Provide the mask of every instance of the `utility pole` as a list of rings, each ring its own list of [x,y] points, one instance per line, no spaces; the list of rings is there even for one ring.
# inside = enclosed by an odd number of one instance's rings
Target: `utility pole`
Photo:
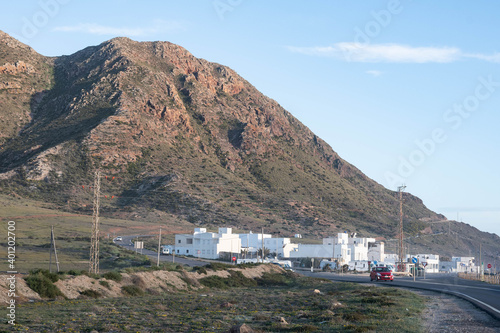
[[[160,266],[160,255],[161,239],[161,226],[160,228],[159,238],[158,245],[158,253],[157,262],[157,266]]]
[[[484,281],[483,269],[482,256],[482,243],[480,243],[480,254],[479,258],[480,258],[479,262],[480,266],[480,277],[481,281]]]
[[[49,272],[53,272],[51,271],[52,263],[52,252],[54,252],[55,259],[57,270],[58,273],[60,271],[59,267],[59,263],[57,255],[55,240],[54,231],[53,226],[51,226],[51,246],[50,251],[49,268]]]
[[[332,236],[332,264],[333,264],[335,257],[335,239],[333,235]]]
[[[100,191],[101,175],[100,170],[95,171],[94,184],[94,189],[93,212],[92,228],[91,239],[90,262],[89,273],[99,274],[99,219],[100,197]]]
[[[261,231],[262,241],[262,255],[261,260],[262,258],[262,263],[264,263],[264,230],[263,227]]]
[[[404,257],[403,236],[403,192],[406,187],[407,186],[403,185],[398,187],[400,206],[400,216],[398,237],[399,243],[399,249],[398,253],[399,257],[399,261],[400,263],[398,269],[400,271],[405,271],[404,261],[403,257]]]

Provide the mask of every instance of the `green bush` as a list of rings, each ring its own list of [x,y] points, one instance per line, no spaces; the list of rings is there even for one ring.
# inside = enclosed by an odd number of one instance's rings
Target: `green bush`
[[[215,271],[219,271],[226,270],[230,268],[235,268],[233,267],[235,266],[222,263],[211,263],[203,267],[207,268],[205,269],[209,269]]]
[[[41,297],[48,298],[55,298],[58,296],[64,296],[57,286],[54,285],[52,280],[41,272],[39,271],[35,273],[31,272],[25,280],[28,286],[34,291],[38,293]]]
[[[101,285],[107,288],[107,289],[111,289],[110,285],[107,281],[101,280],[99,282],[100,286]]]
[[[283,273],[269,273],[265,272],[262,276],[261,278],[257,279],[257,284],[260,286],[286,286],[291,284],[294,280],[292,274],[287,273],[281,274]]]
[[[97,299],[98,298],[102,296],[100,292],[91,289],[87,289],[80,293],[80,294],[88,297]]]
[[[56,273],[49,272],[49,270],[39,269],[29,271],[30,275],[35,275],[40,274],[46,277],[52,282],[54,283],[58,281],[59,279],[59,275]]]
[[[105,273],[101,276],[109,280],[112,280],[118,282],[122,281],[122,277],[121,273],[115,271],[112,271]]]
[[[229,288],[225,280],[227,279],[223,278],[222,278],[218,276],[208,276],[210,277],[206,277],[199,280],[200,283],[205,286],[211,288],[223,289],[227,289]]]
[[[217,276],[211,276],[200,279],[199,282],[203,285],[210,288],[225,289],[237,287],[253,287],[257,286],[257,282],[253,279],[245,277],[240,271],[229,271],[231,277],[224,278]]]
[[[123,286],[122,289],[123,292],[130,296],[142,296],[144,293],[145,292],[138,287],[134,285],[126,285],[128,286]]]
[[[231,276],[227,279],[228,281],[228,285],[231,287],[252,287],[257,286],[257,282],[254,279],[245,277],[240,271],[230,271]]]
[[[195,266],[197,267],[193,267],[193,271],[196,272],[198,272],[200,274],[207,274],[207,271],[205,267],[203,266]]]

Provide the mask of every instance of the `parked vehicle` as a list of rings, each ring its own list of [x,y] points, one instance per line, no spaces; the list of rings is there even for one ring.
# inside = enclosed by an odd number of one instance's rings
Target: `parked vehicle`
[[[123,241],[123,238],[120,236],[119,236],[115,238],[115,241]]]
[[[376,280],[377,281],[393,281],[393,277],[392,270],[391,270],[387,267],[374,267],[371,272],[370,275],[370,280],[372,281]]]
[[[165,255],[169,255],[173,253],[174,251],[174,250],[173,246],[169,245],[165,245],[161,247],[161,254]]]

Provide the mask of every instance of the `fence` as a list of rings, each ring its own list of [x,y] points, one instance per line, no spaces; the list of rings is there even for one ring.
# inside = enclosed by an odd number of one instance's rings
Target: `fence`
[[[483,281],[492,284],[496,284],[500,285],[500,276],[499,274],[493,275],[483,275],[483,277],[481,277],[481,275],[477,273],[458,273],[458,277],[461,278],[469,280]]]

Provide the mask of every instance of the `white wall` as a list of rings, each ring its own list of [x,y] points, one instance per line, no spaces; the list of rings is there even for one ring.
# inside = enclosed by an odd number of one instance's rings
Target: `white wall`
[[[368,252],[367,257],[368,255],[368,260],[372,261],[383,262],[385,259],[385,244],[382,242],[370,242],[368,246]]]
[[[289,253],[289,258],[333,258],[333,250],[332,246],[327,246],[320,244],[298,244],[297,250]]]

